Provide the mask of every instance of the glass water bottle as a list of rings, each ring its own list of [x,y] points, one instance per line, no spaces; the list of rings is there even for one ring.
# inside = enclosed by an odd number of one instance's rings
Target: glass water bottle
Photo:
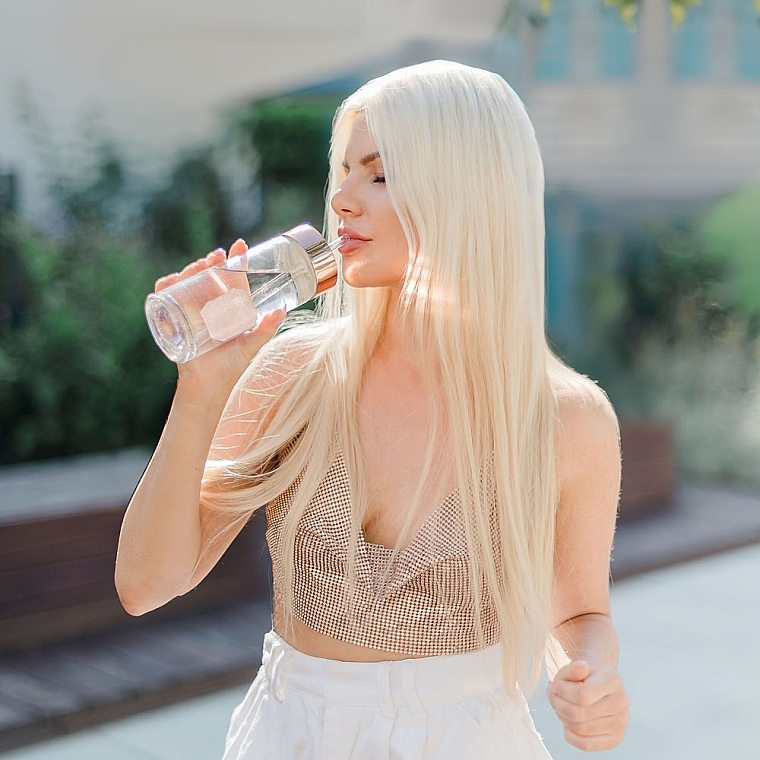
[[[337,261],[335,253],[343,239],[328,243],[311,225],[303,224],[250,248],[243,254],[229,257],[223,265],[206,269],[156,293],[149,294],[145,303],[146,317],[154,340],[168,358],[177,363],[187,362],[257,326],[267,313],[283,308],[290,311],[329,287],[337,274]]]

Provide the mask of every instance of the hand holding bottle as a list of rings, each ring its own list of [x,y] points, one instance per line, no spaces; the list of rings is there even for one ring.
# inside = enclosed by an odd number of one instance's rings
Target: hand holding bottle
[[[337,279],[337,260],[335,252],[345,239],[339,238],[329,244],[310,224],[303,224],[249,248],[232,250],[229,258],[213,258],[220,256],[217,251],[185,268],[182,277],[161,278],[162,291],[149,294],[145,303],[146,318],[155,341],[168,358],[177,363],[187,362],[241,335],[259,325],[265,316],[273,311],[294,309],[333,285]]]
[[[251,360],[266,342],[273,337],[286,312],[284,308],[266,314],[257,326],[220,345],[214,350],[178,365],[179,374],[178,391],[188,403],[203,405],[215,402],[224,404],[233,387]],[[206,270],[223,266],[228,258],[223,249],[218,249],[187,265],[181,272],[169,274],[156,280],[154,292],[158,293]],[[207,291],[216,290],[204,293],[208,301],[228,290],[237,289],[250,293],[247,277],[243,272],[215,269],[213,278],[203,285]],[[235,256],[245,253],[249,246],[240,238],[230,247],[229,256]],[[218,283],[219,274],[224,277],[223,284]]]
[[[166,356],[178,364],[179,379],[173,403],[158,446],[128,506],[121,531],[115,576],[118,593],[126,610],[133,614],[143,614],[196,587],[243,525],[239,519],[224,519],[201,504],[202,476],[230,394],[256,354],[275,333],[285,314],[334,284],[337,278],[337,251],[343,239],[328,243],[312,226],[304,224],[250,248],[241,240],[234,242],[228,256],[220,248],[177,272],[160,278],[146,300],[146,315],[153,337]],[[253,386],[260,378],[252,377]]]

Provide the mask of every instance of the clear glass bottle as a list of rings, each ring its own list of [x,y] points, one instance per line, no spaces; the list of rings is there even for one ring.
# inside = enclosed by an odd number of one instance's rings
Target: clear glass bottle
[[[283,308],[290,311],[329,287],[337,275],[337,261],[335,253],[343,239],[328,243],[311,225],[303,224],[248,249],[245,253],[228,258],[222,266],[208,268],[165,289],[148,295],[145,304],[145,312],[152,336],[159,347],[170,360],[182,364],[257,326],[266,313]]]

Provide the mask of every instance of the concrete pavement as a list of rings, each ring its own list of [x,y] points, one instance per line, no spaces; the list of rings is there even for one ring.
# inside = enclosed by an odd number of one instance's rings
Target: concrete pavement
[[[631,720],[626,740],[619,748],[596,756],[624,760],[729,760],[760,757],[756,726],[759,707],[760,658],[757,652],[757,630],[760,625],[760,544],[642,575],[620,582],[613,590],[613,611],[621,641],[621,672],[632,700]],[[229,714],[245,690],[239,687],[110,723],[83,732],[5,754],[2,760],[214,760],[220,757]],[[572,760],[589,756],[568,746],[562,738],[562,729],[540,691],[533,700],[534,719],[555,760]]]
[[[760,544],[750,547],[635,577],[621,583],[612,591],[613,614],[619,633],[621,652],[620,670],[632,701],[627,736],[622,746],[597,756],[618,760],[753,760],[760,757],[756,725],[760,708],[760,657],[758,653],[758,629],[760,625]],[[590,756],[563,743],[562,729],[544,698],[534,699],[534,719],[555,760],[574,760]]]

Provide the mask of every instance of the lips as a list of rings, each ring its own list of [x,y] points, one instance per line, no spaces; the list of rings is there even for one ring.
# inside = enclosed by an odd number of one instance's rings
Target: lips
[[[350,228],[342,227],[338,229],[338,235],[344,236],[348,238],[339,248],[341,254],[349,254],[363,247],[366,243],[370,242],[370,238],[365,237]]]

